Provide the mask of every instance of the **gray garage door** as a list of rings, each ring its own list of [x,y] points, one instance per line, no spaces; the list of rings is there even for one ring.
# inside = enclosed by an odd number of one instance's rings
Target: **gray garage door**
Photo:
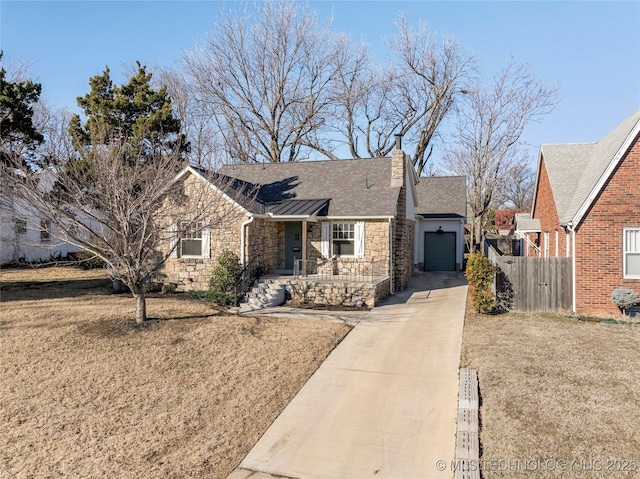
[[[425,249],[424,253],[425,263],[425,271],[456,271],[456,232],[425,232]]]

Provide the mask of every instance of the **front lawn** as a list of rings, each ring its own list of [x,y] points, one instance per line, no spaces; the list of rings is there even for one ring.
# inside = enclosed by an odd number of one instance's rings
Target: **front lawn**
[[[269,319],[229,316],[185,295],[158,296],[148,299],[150,321],[140,328],[133,323],[135,304],[129,295],[112,295],[104,272],[60,269],[1,270],[0,371],[0,478],[110,477],[115,478],[224,478],[229,474],[349,329],[342,324],[302,319]]]
[[[640,477],[640,326],[580,321],[562,315],[540,314],[509,314],[490,316],[474,314],[469,306],[464,331],[462,366],[478,369],[481,400],[481,468],[484,478],[595,478]]]

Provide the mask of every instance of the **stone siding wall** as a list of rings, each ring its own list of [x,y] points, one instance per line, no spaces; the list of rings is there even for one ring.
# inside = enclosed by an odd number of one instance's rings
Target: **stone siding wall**
[[[203,189],[201,181],[191,177],[186,180],[184,191],[185,195],[188,199],[185,205],[174,214],[178,217],[187,218],[191,211],[196,211],[205,208],[210,211],[204,214],[203,219],[208,219],[210,232],[210,258],[169,258],[159,272],[159,279],[167,283],[177,284],[178,291],[199,290],[205,290],[209,288],[209,282],[220,255],[224,249],[229,250],[240,257],[240,224],[249,218],[229,201],[210,188]]]
[[[321,236],[322,222],[308,224],[310,230],[307,234],[307,258],[311,260],[310,264],[318,264],[317,274],[355,274],[359,271],[369,275],[372,261],[375,266],[375,276],[388,275],[389,269],[389,222],[385,220],[367,220],[364,225],[365,239],[365,251],[364,258],[346,258],[342,259],[322,258]],[[344,222],[355,222],[356,220],[345,219]],[[311,274],[312,270],[307,272]]]
[[[407,188],[405,184],[400,190],[397,209],[398,213],[393,225],[394,229],[393,274],[393,287],[395,291],[403,290],[407,288],[409,279],[413,272],[415,231],[415,222],[406,218],[406,202]]]
[[[250,275],[258,268],[262,269],[264,273],[270,273],[280,267],[280,246],[278,242],[279,238],[279,224],[275,222],[271,222],[261,219],[256,219],[247,226],[247,261],[251,262]]]

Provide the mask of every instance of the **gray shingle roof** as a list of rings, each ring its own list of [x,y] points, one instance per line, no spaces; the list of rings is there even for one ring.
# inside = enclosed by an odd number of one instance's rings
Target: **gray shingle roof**
[[[418,203],[416,206],[416,214],[423,215],[451,215],[466,218],[467,207],[466,198],[466,180],[464,176],[451,176],[447,177],[420,177],[416,188],[418,199]]]
[[[400,187],[391,187],[391,158],[375,158],[332,161],[315,161],[283,163],[226,165],[221,168],[220,173],[257,186],[259,203],[263,204],[293,200],[329,200],[326,216],[355,217],[395,216]]]
[[[596,143],[541,145],[541,158],[546,166],[560,222],[562,225],[570,223],[584,204],[615,157],[617,153],[640,120],[640,110],[638,110],[619,125],[601,140]]]
[[[539,219],[531,219],[531,213],[516,213],[514,218],[516,230],[522,232],[541,232],[541,223]]]

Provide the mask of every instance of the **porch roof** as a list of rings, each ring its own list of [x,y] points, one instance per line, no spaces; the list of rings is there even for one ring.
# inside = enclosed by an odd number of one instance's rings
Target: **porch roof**
[[[275,219],[300,218],[305,218],[314,219],[319,213],[323,216],[326,216],[326,210],[328,209],[329,199],[317,199],[301,200],[292,199],[268,203],[265,206],[266,214]]]
[[[533,219],[530,217],[530,213],[517,213],[514,218],[516,229],[516,231],[523,233],[530,232],[540,232],[542,231],[540,219]]]

